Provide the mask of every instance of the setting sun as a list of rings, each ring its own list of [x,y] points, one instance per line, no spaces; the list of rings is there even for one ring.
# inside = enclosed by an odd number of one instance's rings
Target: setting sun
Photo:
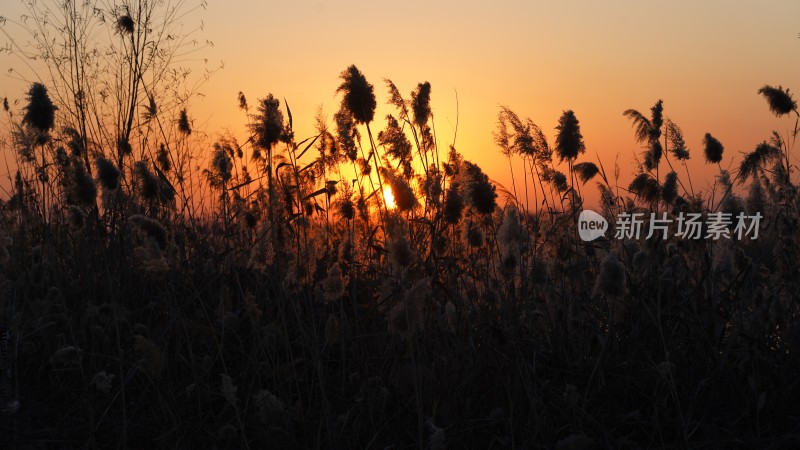
[[[383,191],[383,195],[386,205],[388,209],[394,209],[396,208],[396,204],[394,195],[390,187],[386,186]]]

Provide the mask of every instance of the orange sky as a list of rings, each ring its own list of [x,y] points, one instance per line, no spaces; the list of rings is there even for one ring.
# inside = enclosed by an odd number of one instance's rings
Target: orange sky
[[[741,1],[580,1],[564,2],[516,1],[439,1],[433,5],[420,1],[322,1],[306,2],[239,0],[235,2],[209,0],[206,10],[187,16],[186,30],[203,20],[205,28],[195,36],[215,43],[197,55],[213,67],[221,61],[226,65],[201,88],[205,97],[196,99],[189,111],[196,125],[212,134],[227,128],[244,139],[244,116],[237,108],[236,93],[243,90],[251,104],[268,93],[289,101],[299,139],[312,135],[315,112],[320,104],[331,118],[340,102],[335,94],[340,71],[355,63],[376,87],[379,105],[385,103],[386,93],[382,78],[391,78],[406,96],[420,82],[429,80],[434,90],[432,103],[441,149],[452,143],[457,116],[459,124],[456,146],[468,158],[480,164],[490,177],[510,187],[507,162],[500,155],[492,140],[499,105],[505,105],[542,126],[552,143],[561,110],[573,109],[581,123],[587,149],[586,160],[601,159],[609,171],[618,154],[625,186],[633,176],[632,154],[641,150],[622,111],[633,107],[646,113],[659,97],[664,100],[665,114],[682,127],[693,154],[690,164],[696,189],[707,184],[711,171],[704,167],[701,139],[709,131],[727,147],[723,167],[768,137],[773,128],[785,133],[792,121],[774,118],[756,91],[766,83],[800,90],[800,2],[793,0],[763,2]],[[26,85],[4,74],[12,67],[22,69],[18,60],[0,54],[0,96],[22,99]],[[10,0],[0,7],[0,16],[18,17],[22,9]],[[382,128],[386,108],[377,112],[375,129]]]

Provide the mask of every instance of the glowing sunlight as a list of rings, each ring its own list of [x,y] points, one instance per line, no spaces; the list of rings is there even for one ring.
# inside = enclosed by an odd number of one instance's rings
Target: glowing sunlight
[[[390,187],[386,186],[383,191],[383,195],[386,205],[388,209],[394,209],[396,208],[396,204],[394,195]]]

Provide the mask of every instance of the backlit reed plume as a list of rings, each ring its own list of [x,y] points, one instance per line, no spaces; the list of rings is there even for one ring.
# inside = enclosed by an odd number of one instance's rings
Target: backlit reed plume
[[[644,156],[644,165],[646,170],[653,170],[659,165],[663,150],[660,138],[662,133],[661,128],[664,122],[663,113],[663,101],[659,99],[651,109],[651,116],[650,120],[637,110],[629,109],[623,112],[623,115],[631,120],[635,131],[635,140],[648,146]]]
[[[777,116],[779,117],[797,110],[797,103],[789,92],[789,89],[784,89],[780,86],[776,87],[766,85],[759,89],[758,93],[764,96],[768,101],[770,110]]]
[[[408,267],[413,263],[414,253],[411,248],[411,244],[406,236],[402,234],[391,239],[388,244],[387,249],[390,259],[391,264],[398,269],[403,269]]]
[[[429,203],[438,207],[442,200],[443,187],[442,184],[443,178],[441,173],[434,164],[426,172],[422,188],[425,195]]]
[[[128,14],[124,14],[117,18],[116,24],[119,32],[123,34],[131,34],[134,32],[134,28],[135,24],[133,18]]]
[[[444,212],[444,218],[447,223],[454,224],[458,223],[461,218],[464,207],[464,201],[460,189],[460,184],[456,182],[450,185],[447,190],[445,195]]]
[[[515,207],[507,207],[504,212],[502,222],[498,230],[497,238],[502,247],[510,247],[519,244],[523,238],[523,229],[519,219],[519,214]]]
[[[542,179],[547,182],[551,183],[556,189],[559,192],[565,192],[569,188],[566,175],[559,171],[548,167],[542,172]]]
[[[346,109],[340,109],[334,116],[334,120],[336,124],[337,138],[338,143],[344,153],[351,162],[356,160],[358,152],[357,144],[360,139],[360,135],[357,129],[351,113]]]
[[[166,228],[159,222],[139,214],[130,216],[128,220],[135,225],[149,237],[153,239],[160,249],[166,249],[167,245],[167,238],[168,234]]]
[[[608,296],[619,297],[623,295],[625,290],[625,282],[626,278],[625,269],[623,265],[617,256],[616,251],[612,250],[604,260],[601,265],[600,272],[596,280],[593,291],[593,296],[599,296],[603,295]]]
[[[347,220],[352,220],[355,215],[355,207],[353,202],[351,198],[348,196],[339,199],[336,204],[337,211],[341,217]]]
[[[358,166],[360,174],[365,177],[370,175],[372,170],[372,166],[369,162],[368,160],[359,157],[356,162]]]
[[[396,119],[391,115],[387,115],[387,124],[386,129],[378,133],[378,143],[386,147],[386,153],[390,156],[398,160],[402,167],[404,175],[407,177],[413,176],[411,163],[412,159],[411,150],[412,152],[412,146],[403,130]]]
[[[67,139],[67,146],[69,147],[71,155],[76,157],[83,156],[86,152],[83,141],[82,137],[78,131],[73,128],[69,127],[65,127],[63,130],[64,135],[66,135]]]
[[[143,114],[143,118],[145,122],[147,122],[155,118],[158,112],[158,108],[155,99],[152,95],[148,95],[148,104]]]
[[[382,170],[382,174],[390,186],[392,191],[397,208],[401,211],[409,211],[415,208],[418,204],[417,198],[412,188],[404,178],[397,175],[394,171],[388,170]]]
[[[577,175],[580,181],[585,184],[599,173],[599,169],[595,163],[589,162],[583,162],[574,165],[573,168]]]
[[[565,160],[575,160],[580,154],[585,152],[585,145],[583,141],[583,137],[580,131],[579,121],[572,110],[568,110],[563,112],[559,120],[559,124],[556,128],[558,132],[556,139],[556,152],[562,162]]]
[[[147,200],[158,200],[165,203],[174,201],[175,192],[173,188],[166,182],[156,175],[152,173],[148,167],[147,161],[137,161],[134,165],[134,172],[140,187],[142,197]]]
[[[223,183],[227,183],[231,179],[233,166],[230,154],[232,150],[231,146],[227,143],[218,143],[220,142],[214,144],[214,152],[212,164],[216,178]]]
[[[656,202],[660,196],[661,188],[657,180],[656,180],[648,173],[641,173],[629,184],[629,190],[636,195],[647,202]]]
[[[431,100],[431,86],[429,82],[425,82],[423,83],[419,83],[415,91],[412,92],[411,97],[411,101],[414,123],[420,127],[424,127],[427,123],[431,115],[430,98]]]
[[[515,149],[512,146],[512,133],[509,125],[509,114],[516,118],[516,114],[506,107],[502,107],[500,113],[498,113],[497,130],[493,132],[494,141],[498,146],[502,154],[508,158],[515,153]]]
[[[724,148],[720,141],[713,137],[710,133],[706,133],[703,140],[705,157],[708,163],[717,163],[721,162],[724,150]]]
[[[83,164],[76,162],[72,167],[72,173],[70,189],[69,193],[72,200],[82,206],[88,207],[94,204],[97,193],[97,188],[95,182],[87,172]]]
[[[678,195],[678,180],[676,172],[671,171],[666,175],[661,191],[661,196],[663,200],[667,203],[671,203],[677,199]]]
[[[156,155],[156,160],[160,168],[164,172],[169,172],[171,168],[171,164],[170,157],[169,153],[165,145],[162,143],[160,145]]]
[[[242,91],[239,91],[237,97],[239,108],[244,111],[248,111],[249,109],[248,103],[246,98]]]
[[[389,92],[389,96],[388,103],[396,108],[401,114],[401,118],[404,118],[408,116],[408,112],[407,103],[402,96],[399,90],[393,82],[389,79],[384,79],[387,86]]]
[[[180,111],[178,122],[179,131],[185,135],[191,135],[192,131],[190,123],[187,112],[185,108]]]
[[[464,225],[464,239],[470,247],[476,248],[481,247],[484,243],[484,233],[476,224],[470,221]]]
[[[683,133],[680,127],[670,120],[666,120],[666,133],[669,144],[669,150],[677,160],[686,160],[690,158],[690,153],[684,139]]]
[[[101,155],[100,154],[95,161],[98,177],[104,190],[114,190],[119,186],[120,172],[118,168],[108,159]]]
[[[120,157],[132,154],[132,147],[129,140],[124,136],[120,136],[117,141],[117,152]]]
[[[49,96],[47,89],[43,84],[36,82],[31,85],[27,95],[28,103],[25,107],[25,113],[22,120],[22,124],[27,124],[32,128],[43,134],[48,133],[54,126],[56,108]]]
[[[764,141],[760,144],[751,152],[745,155],[740,164],[738,179],[740,184],[744,184],[748,178],[758,176],[759,172],[767,162],[775,160],[780,157],[781,153],[780,149]]]
[[[496,207],[496,187],[489,182],[488,177],[481,169],[480,167],[468,161],[464,161],[464,190],[467,201],[472,208],[479,213],[484,214],[489,214],[493,213]]]
[[[280,109],[280,103],[278,99],[274,98],[272,94],[268,94],[266,98],[260,99],[257,114],[251,117],[252,121],[249,126],[250,130],[255,136],[255,142],[261,149],[269,149],[275,144],[281,141],[284,136],[284,119],[283,114]]]
[[[355,65],[351,65],[341,73],[342,84],[338,87],[337,92],[342,92],[344,95],[342,103],[352,115],[356,123],[365,124],[372,122],[375,110],[377,105],[373,85],[368,82],[365,77]]]

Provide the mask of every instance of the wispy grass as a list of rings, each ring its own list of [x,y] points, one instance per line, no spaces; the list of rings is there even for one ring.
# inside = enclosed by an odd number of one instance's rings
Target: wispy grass
[[[58,443],[69,447],[334,448],[723,447],[741,445],[778,448],[796,442],[798,312],[798,194],[787,159],[793,144],[777,133],[742,157],[736,171],[720,171],[717,191],[699,197],[680,168],[690,156],[688,143],[659,100],[646,116],[632,109],[624,112],[644,153],[640,172],[627,179],[609,175],[602,160],[589,161],[576,112],[563,111],[552,148],[538,124],[501,107],[495,137],[499,155],[524,160],[511,191],[493,184],[485,172],[452,147],[443,152],[435,136],[433,87],[425,81],[414,86],[407,100],[389,80],[387,102],[397,109],[374,135],[377,95],[363,72],[351,65],[339,75],[341,105],[335,116],[293,117],[288,101],[267,93],[252,110],[243,92],[237,96],[251,135],[204,142],[184,105],[165,114],[158,93],[143,97],[133,112],[151,125],[110,129],[94,123],[96,136],[124,136],[125,152],[88,134],[63,112],[75,104],[55,95],[46,103],[47,87],[33,84],[24,107],[7,109],[17,172],[12,193],[0,203],[0,319],[12,332],[13,383],[0,392],[0,407],[18,399],[20,408],[2,416],[3,438],[13,446]],[[618,212],[657,212],[673,219],[685,212],[707,216],[717,211],[763,215],[758,240],[610,239]],[[598,180],[603,213],[610,223],[609,237],[583,243],[575,229],[589,180]],[[797,109],[787,89],[765,87],[759,92],[780,119]],[[109,23],[125,42],[141,30],[141,21],[134,12]],[[709,135],[702,144],[708,164],[720,164],[723,146]],[[295,124],[302,120],[316,124],[312,136],[295,136]],[[194,145],[205,142],[203,162],[190,156]],[[384,199],[385,187],[394,194],[395,208]],[[533,193],[534,206],[518,199]],[[736,184],[749,184],[745,199]]]

